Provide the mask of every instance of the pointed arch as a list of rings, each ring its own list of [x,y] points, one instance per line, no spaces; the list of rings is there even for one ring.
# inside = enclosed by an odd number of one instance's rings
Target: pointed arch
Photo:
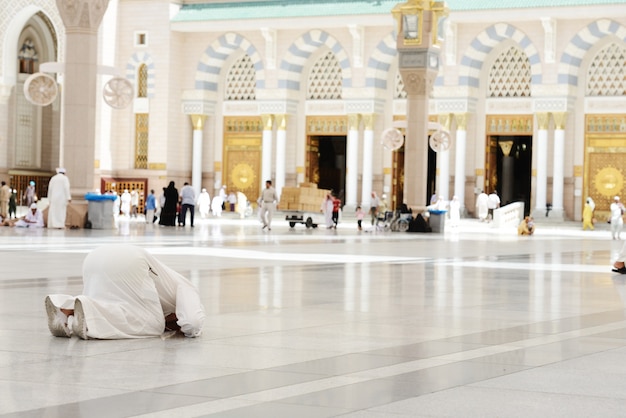
[[[574,87],[578,87],[579,77],[579,72],[585,56],[589,51],[598,41],[607,36],[614,36],[622,41],[626,41],[626,28],[620,24],[610,19],[602,19],[591,23],[575,35],[571,40],[565,49],[560,59],[558,77],[558,83]]]
[[[280,64],[279,79],[278,87],[287,90],[300,91],[302,72],[308,60],[313,52],[324,46],[328,47],[335,55],[342,70],[343,84],[344,88],[352,87],[352,73],[349,59],[347,54],[339,42],[327,33],[321,30],[312,30],[303,35],[290,46],[286,55]]]
[[[542,80],[541,71],[541,63],[538,51],[529,38],[521,31],[510,24],[502,23],[498,23],[493,25],[482,32],[471,42],[469,47],[462,59],[460,65],[459,85],[477,88],[479,87],[481,74],[486,59],[495,47],[502,42],[506,40],[510,40],[517,44],[524,52],[527,56],[531,64],[532,84],[541,84]]]
[[[236,51],[242,51],[250,57],[256,71],[256,89],[263,89],[265,86],[265,76],[263,63],[259,53],[252,43],[239,34],[233,33],[228,33],[223,35],[209,46],[205,51],[198,64],[195,79],[195,89],[216,93],[218,89],[219,80],[219,76],[226,60]]]
[[[147,69],[147,97],[151,99],[154,98],[156,82],[155,79],[156,71],[154,62],[150,54],[143,52],[136,53],[131,56],[126,66],[126,78],[137,88],[138,76],[138,72],[141,65],[145,65]]]

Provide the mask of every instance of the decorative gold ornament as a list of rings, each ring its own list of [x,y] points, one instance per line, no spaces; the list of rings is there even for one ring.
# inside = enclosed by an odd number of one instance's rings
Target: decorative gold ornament
[[[238,190],[242,191],[247,189],[253,185],[256,179],[256,175],[253,169],[249,164],[245,163],[239,163],[233,167],[231,174],[232,181]]]
[[[614,167],[609,166],[598,170],[594,178],[595,189],[602,195],[610,198],[621,193],[624,182],[624,178],[622,172]]]

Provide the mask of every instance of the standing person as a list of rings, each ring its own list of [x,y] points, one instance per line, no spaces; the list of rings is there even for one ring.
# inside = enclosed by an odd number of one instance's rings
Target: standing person
[[[164,203],[161,208],[161,214],[159,222],[160,225],[169,226],[176,226],[177,204],[178,204],[179,196],[178,191],[175,187],[174,181],[170,181],[169,185],[164,189]]]
[[[168,332],[181,332],[187,337],[200,337],[205,318],[205,312],[197,290],[191,282],[181,275],[163,264],[142,248],[124,244],[113,244],[97,248],[87,255],[82,267],[84,285],[82,295],[75,296],[60,294],[48,295],[45,299],[45,306],[48,318],[48,327],[53,336],[70,338],[73,334],[82,339],[114,339],[156,337]]]
[[[127,217],[130,215],[131,203],[131,196],[128,190],[126,189],[125,188],[120,198],[121,204],[121,211],[124,216]]]
[[[190,226],[194,228],[194,221],[195,203],[196,199],[195,192],[192,186],[190,186],[188,182],[185,182],[180,194],[181,198],[181,211],[180,220],[183,227],[186,225],[186,215],[188,210],[190,213]]]
[[[494,190],[488,197],[488,207],[489,217],[492,221],[494,217],[494,210],[500,207],[500,203],[501,203],[500,199],[496,191]]]
[[[263,225],[263,229],[268,228],[266,229],[271,230],[271,225],[272,217],[275,206],[278,201],[278,197],[276,192],[272,185],[272,181],[267,179],[265,189],[263,189],[259,198],[259,205],[261,205],[261,210],[260,214]]]
[[[110,190],[109,194],[114,196],[115,198],[113,202],[113,211],[114,217],[115,217],[119,216],[120,212],[120,208],[121,202],[116,190],[112,189],[113,190]]]
[[[586,200],[582,215],[583,221],[582,227],[583,231],[587,228],[594,231],[594,226],[593,221],[595,204],[590,196]]]
[[[625,242],[615,262],[614,262],[612,271],[618,273],[622,274],[626,274],[626,242]]]
[[[221,196],[217,195],[213,197],[211,205],[211,209],[213,216],[217,217],[221,217],[222,209],[222,201]]]
[[[357,220],[358,230],[362,230],[362,222],[364,218],[365,214],[366,213],[362,210],[361,206],[357,206],[356,211],[356,218]]]
[[[5,181],[2,180],[0,188],[0,215],[3,219],[8,217],[8,207],[10,198],[12,191],[7,185]]]
[[[228,196],[228,198],[229,208],[230,212],[235,212],[235,207],[238,201],[237,196],[234,192],[231,191]]]
[[[612,240],[619,240],[621,239],[620,235],[623,228],[623,221],[624,207],[620,200],[619,196],[615,196],[613,202],[610,206],[610,217]]]
[[[153,188],[152,190],[151,188],[149,195],[147,196],[145,205],[146,211],[146,223],[154,223],[156,219],[155,213],[156,211],[156,199]]]
[[[49,205],[47,221],[47,228],[63,229],[65,228],[65,224],[67,212],[67,206],[71,201],[70,184],[69,180],[66,176],[66,168],[56,168],[57,174],[51,178],[48,187],[48,195]]]
[[[333,226],[332,211],[333,213],[333,198],[331,193],[328,193],[322,203],[321,207],[321,211],[324,215],[327,229],[331,229]]]
[[[333,203],[332,214],[333,228],[336,229],[338,224],[340,209],[341,211],[341,200],[337,197],[333,196]]]
[[[376,223],[377,219],[378,209],[379,203],[380,203],[378,198],[376,192],[371,192],[370,207],[371,223],[372,227]]]
[[[9,200],[8,211],[9,219],[15,219],[18,217],[16,216],[17,210],[17,190],[13,189]]]
[[[477,214],[480,221],[485,222],[488,216],[488,204],[489,198],[487,194],[483,191],[481,191],[477,198],[476,203]]]
[[[131,209],[130,216],[136,218],[137,218],[139,201],[139,194],[134,188],[131,192],[130,197],[131,197],[130,202]]]
[[[26,206],[29,207],[34,203],[36,202],[36,197],[35,182],[30,180],[29,184],[26,189],[23,193],[23,201]]]
[[[206,188],[202,188],[202,190],[197,200],[197,204],[200,214],[202,218],[207,218],[209,214],[210,210],[211,201],[209,193],[207,192]]]
[[[224,185],[220,188],[219,193],[219,197],[221,201],[222,209],[223,210],[225,210],[225,203],[227,200],[226,185]]]
[[[460,201],[459,201],[457,196],[455,194],[452,199],[449,203],[449,211],[450,223],[452,227],[456,227],[459,226],[460,220]]]

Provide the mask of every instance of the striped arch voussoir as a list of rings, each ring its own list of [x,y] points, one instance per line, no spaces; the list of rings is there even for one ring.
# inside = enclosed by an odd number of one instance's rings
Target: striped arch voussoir
[[[148,98],[154,98],[155,92],[155,77],[156,71],[154,62],[151,56],[147,53],[136,53],[131,56],[126,66],[126,79],[130,81],[133,85],[137,85],[138,70],[141,65],[146,65],[147,67],[148,78],[147,82],[148,86],[147,94]]]

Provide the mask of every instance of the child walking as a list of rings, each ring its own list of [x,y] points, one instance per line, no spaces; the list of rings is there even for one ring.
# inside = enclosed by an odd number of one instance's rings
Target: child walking
[[[362,220],[364,219],[365,213],[362,209],[361,206],[357,206],[356,211],[356,215],[358,227],[358,230],[362,230]]]

